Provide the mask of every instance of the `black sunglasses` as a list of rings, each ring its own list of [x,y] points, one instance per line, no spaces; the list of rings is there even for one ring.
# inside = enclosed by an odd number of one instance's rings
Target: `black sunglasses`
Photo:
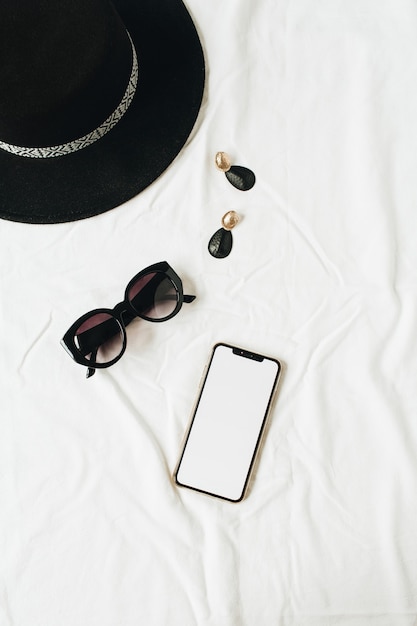
[[[96,368],[106,368],[117,362],[123,354],[126,348],[126,326],[137,317],[154,322],[163,322],[175,316],[181,308],[183,303],[191,303],[196,296],[184,295],[181,280],[167,262],[160,262],[146,268],[133,277],[126,287],[124,300],[111,309],[103,308],[93,310],[85,314],[74,323],[65,334],[61,343],[74,360],[78,363],[88,367],[87,378],[94,374]]]

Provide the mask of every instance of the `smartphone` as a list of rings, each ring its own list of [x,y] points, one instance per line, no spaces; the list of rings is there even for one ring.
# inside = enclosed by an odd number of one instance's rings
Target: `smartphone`
[[[281,365],[278,360],[237,347],[223,343],[217,343],[214,347],[204,373],[183,448],[174,475],[175,484],[234,502],[240,502],[245,496],[249,480],[255,461],[281,371]]]

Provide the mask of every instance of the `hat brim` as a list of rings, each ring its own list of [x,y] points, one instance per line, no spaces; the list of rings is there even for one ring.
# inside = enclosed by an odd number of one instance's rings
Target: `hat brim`
[[[203,51],[195,26],[184,4],[179,0],[113,0],[114,5],[131,36],[137,52],[139,71],[137,91],[128,111],[110,132],[88,147],[65,156],[41,159],[22,157],[0,150],[0,218],[27,223],[54,223],[74,221],[102,213],[118,206],[136,195],[147,187],[165,171],[181,150],[190,134],[197,118],[203,96],[205,72]]]

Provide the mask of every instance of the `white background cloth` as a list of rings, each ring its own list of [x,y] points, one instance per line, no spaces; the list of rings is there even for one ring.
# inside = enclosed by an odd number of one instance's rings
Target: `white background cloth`
[[[411,0],[187,0],[202,39],[207,63],[207,82],[203,106],[190,140],[169,169],[150,187],[128,203],[101,216],[69,224],[44,226],[0,222],[1,349],[0,365],[0,626],[412,626],[417,624],[417,88],[417,3]],[[215,342],[224,340],[281,359],[285,370],[257,470],[247,499],[236,505],[175,487],[171,479],[206,358]],[[183,279],[185,291],[198,297],[167,324],[135,323],[129,326],[127,351],[119,363],[86,381],[84,368],[73,363],[58,343],[64,332],[85,311],[118,303],[130,278],[143,267],[166,259]],[[229,208],[241,214],[230,257],[219,261],[209,256],[206,244]],[[228,151],[234,163],[251,167],[258,177],[254,189],[243,194],[232,187],[213,164],[218,150]]]

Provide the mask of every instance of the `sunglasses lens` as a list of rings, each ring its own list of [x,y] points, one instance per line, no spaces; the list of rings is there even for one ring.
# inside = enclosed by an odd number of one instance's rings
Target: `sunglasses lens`
[[[97,313],[92,315],[79,326],[75,333],[75,344],[82,355],[92,364],[105,364],[110,362],[121,354],[123,350],[123,336],[121,327],[119,323],[112,315],[105,313]]]
[[[164,273],[158,272],[153,272],[140,277],[130,286],[127,296],[131,305],[137,313],[139,315],[150,320],[162,320],[170,316],[176,309],[179,299],[179,295],[177,290],[171,281]]]

